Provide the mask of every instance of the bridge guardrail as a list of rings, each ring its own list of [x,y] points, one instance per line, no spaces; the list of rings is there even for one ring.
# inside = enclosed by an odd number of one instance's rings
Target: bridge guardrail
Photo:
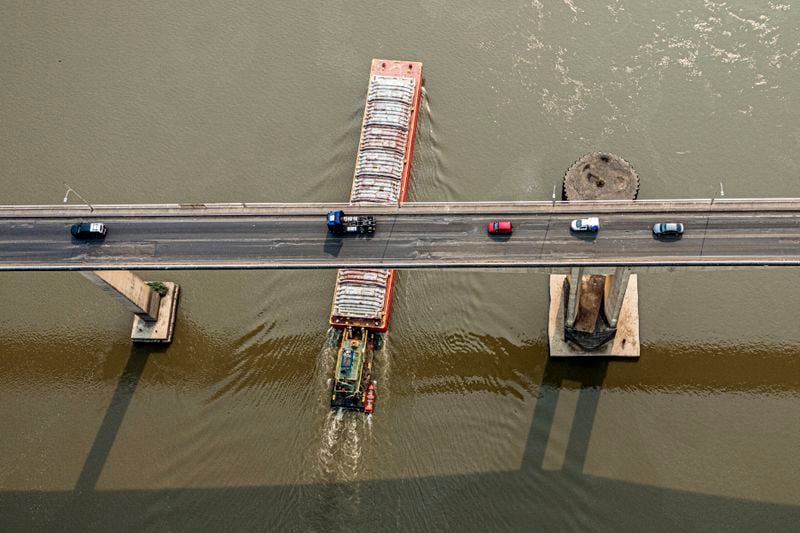
[[[660,199],[596,201],[534,201],[512,202],[495,201],[487,202],[409,202],[401,206],[352,206],[346,203],[230,203],[119,204],[79,205],[12,205],[0,206],[0,218],[83,218],[145,216],[315,216],[324,215],[328,210],[340,209],[375,215],[390,215],[400,213],[411,215],[459,214],[494,215],[521,213],[578,214],[621,212],[657,212],[800,211],[800,198],[749,198],[745,199],[709,198],[705,199]]]
[[[800,267],[800,259],[788,259],[784,257],[766,257],[755,259],[735,259],[714,256],[701,259],[654,258],[646,261],[625,259],[611,260],[566,259],[562,261],[535,260],[514,262],[424,260],[406,261],[402,260],[392,261],[308,261],[212,262],[130,262],[126,263],[112,262],[96,262],[81,264],[56,262],[44,263],[14,263],[0,264],[0,272],[11,271],[71,271],[94,270],[277,270],[283,269],[298,270],[380,268],[389,268],[403,270],[472,270],[499,269],[503,270],[526,269],[556,273],[568,273],[570,268],[577,266],[589,267],[593,269],[611,269],[623,266],[635,272],[669,272],[680,269],[729,270],[739,268],[767,269]]]

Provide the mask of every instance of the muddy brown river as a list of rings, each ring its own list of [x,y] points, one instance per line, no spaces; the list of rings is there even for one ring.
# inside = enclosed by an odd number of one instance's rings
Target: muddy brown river
[[[389,337],[376,359],[379,396],[374,417],[330,411],[326,384],[335,362],[327,331],[335,271],[151,272],[142,277],[180,282],[182,289],[174,341],[169,347],[137,347],[130,343],[131,313],[77,273],[0,273],[0,524],[8,531],[268,530],[273,531],[622,531],[795,530],[800,519],[800,338],[797,269],[646,273],[639,276],[642,351],[639,361],[550,361],[547,346],[547,275],[534,271],[405,271],[399,273]],[[371,58],[423,61],[425,88],[409,201],[547,200],[571,163],[592,150],[609,150],[630,160],[641,179],[640,198],[696,198],[727,197],[800,197],[800,8],[787,1],[517,0],[506,2],[126,2],[5,2],[0,8],[0,204],[60,204],[69,185],[93,203],[345,201],[349,195]]]

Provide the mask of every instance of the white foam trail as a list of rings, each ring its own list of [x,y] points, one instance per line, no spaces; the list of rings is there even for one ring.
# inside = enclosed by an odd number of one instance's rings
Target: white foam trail
[[[345,438],[342,445],[344,456],[340,473],[345,481],[350,481],[355,480],[359,471],[359,467],[361,455],[360,436],[361,428],[357,417],[352,417],[347,421],[343,430]]]
[[[318,455],[320,470],[323,478],[334,481],[354,481],[359,477],[362,452],[362,440],[361,433],[364,429],[360,415],[355,413],[346,417],[344,409],[339,409],[335,412],[331,412],[326,418],[322,440]]]
[[[322,474],[326,477],[336,474],[336,451],[341,432],[341,428],[343,417],[343,410],[340,409],[335,412],[331,410],[326,417],[325,424],[323,431],[321,445],[318,454],[318,458]]]
[[[431,115],[431,111],[430,104],[425,87],[423,85],[421,93],[422,98],[421,99],[424,107],[425,113],[424,117],[427,122],[428,128],[429,141],[432,143],[433,139],[433,133]]]
[[[391,365],[391,348],[390,337],[388,334],[384,339],[384,343],[382,349],[378,352],[374,366],[373,378],[372,382],[375,387],[376,397],[375,402],[376,408],[380,409],[390,387]],[[380,382],[384,385],[379,389],[378,385]]]
[[[330,327],[327,332],[327,345],[334,350],[338,348],[338,344],[341,337],[341,330],[335,329],[337,328]]]

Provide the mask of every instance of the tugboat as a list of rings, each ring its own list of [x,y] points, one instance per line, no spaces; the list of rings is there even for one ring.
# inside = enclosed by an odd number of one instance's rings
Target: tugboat
[[[344,331],[338,352],[332,388],[331,403],[332,408],[342,408],[366,412],[368,402],[370,407],[370,413],[374,407],[375,394],[374,386],[371,382],[374,351],[374,346],[370,331],[364,328],[356,327],[346,327]]]
[[[365,395],[364,412],[367,414],[371,414],[374,410],[375,394],[375,390],[374,383],[370,383],[368,387]]]

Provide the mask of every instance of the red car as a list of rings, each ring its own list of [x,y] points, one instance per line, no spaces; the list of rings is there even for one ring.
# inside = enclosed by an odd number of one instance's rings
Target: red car
[[[495,221],[488,224],[488,232],[491,234],[511,234],[513,230],[512,222],[508,221]]]

